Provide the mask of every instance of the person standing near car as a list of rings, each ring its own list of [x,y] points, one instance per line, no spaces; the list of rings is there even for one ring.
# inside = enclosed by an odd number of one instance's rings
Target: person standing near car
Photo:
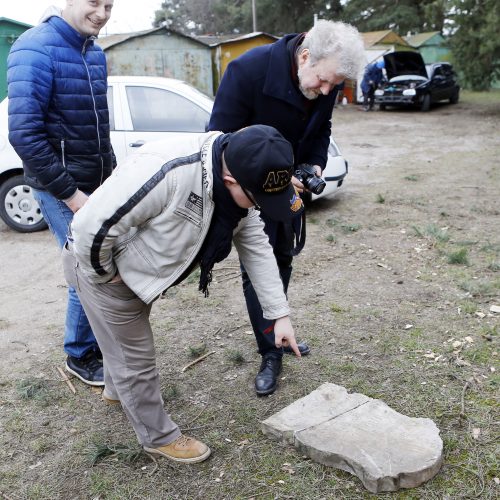
[[[67,0],[65,8],[50,7],[43,16],[39,25],[26,31],[14,44],[8,56],[9,140],[22,161],[26,183],[31,187],[45,219],[61,248],[66,240],[69,226],[75,213],[85,204],[88,197],[111,173],[115,162],[110,140],[109,119],[107,100],[107,71],[105,57],[101,48],[94,44],[95,39],[110,17],[114,0]],[[104,386],[102,359],[98,345],[74,288],[69,288],[65,327],[64,348],[67,354],[66,369],[85,383],[95,386]]]
[[[273,44],[257,47],[240,56],[229,64],[216,95],[208,129],[229,132],[254,124],[265,124],[276,128],[293,146],[296,169],[308,164],[319,178],[327,162],[327,152],[330,140],[332,111],[337,95],[337,86],[347,78],[356,78],[364,59],[364,48],[361,36],[355,28],[344,23],[321,20],[307,33],[286,35]],[[260,396],[271,394],[276,390],[278,376],[281,370],[284,348],[276,348],[272,323],[262,316],[262,308],[246,270],[242,267],[243,288],[248,311],[262,360],[255,382],[256,393]],[[300,250],[305,229],[299,217],[288,223],[273,221],[263,209],[261,215],[276,258],[285,292],[288,287],[292,270],[292,259]],[[299,348],[302,355],[308,354],[311,348],[304,342],[300,342]],[[295,176],[292,181],[299,191],[304,189],[304,185]]]
[[[381,60],[368,65],[365,70],[361,84],[361,88],[363,95],[363,107],[364,111],[370,111],[373,109],[375,100],[375,91],[383,79],[384,60]]]

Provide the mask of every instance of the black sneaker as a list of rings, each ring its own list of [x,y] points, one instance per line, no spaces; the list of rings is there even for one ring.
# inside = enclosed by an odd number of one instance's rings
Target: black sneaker
[[[310,348],[307,344],[306,342],[298,342],[297,345],[301,356],[305,356],[309,354],[310,352]],[[287,354],[291,354],[296,355],[290,346],[285,346],[287,347],[283,347],[283,352]]]
[[[103,365],[102,361],[97,358],[96,354],[92,349],[81,358],[77,358],[70,356],[67,357],[66,366],[66,370],[78,378],[85,383],[92,386],[104,386],[104,382]]]
[[[95,350],[96,357],[102,364],[103,358],[103,356],[101,351],[99,347],[97,346]]]

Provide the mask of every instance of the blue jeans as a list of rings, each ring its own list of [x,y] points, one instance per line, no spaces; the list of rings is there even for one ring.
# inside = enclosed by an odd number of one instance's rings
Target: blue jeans
[[[98,351],[98,345],[80,301],[74,288],[68,287],[68,301],[65,324],[64,347],[65,352],[69,355],[76,358],[80,358],[86,354],[90,350]],[[61,250],[67,240],[68,230],[69,226],[73,218],[73,213],[64,202],[58,200],[46,191],[32,190],[33,194],[50,229],[56,238],[58,244]]]

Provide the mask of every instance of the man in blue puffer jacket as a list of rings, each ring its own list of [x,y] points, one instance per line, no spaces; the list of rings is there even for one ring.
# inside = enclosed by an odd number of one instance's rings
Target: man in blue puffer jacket
[[[93,43],[100,30],[110,18],[113,0],[67,0],[64,10],[52,7],[47,10],[39,25],[25,32],[12,47],[8,59],[9,139],[23,163],[26,183],[33,188],[34,195],[49,226],[61,248],[65,242],[73,214],[84,205],[88,197],[112,172],[114,161],[110,138],[107,98],[107,72],[104,52]],[[104,386],[102,360],[96,340],[74,289],[70,288],[65,329],[64,347],[67,354],[66,369],[85,383],[96,386]]]

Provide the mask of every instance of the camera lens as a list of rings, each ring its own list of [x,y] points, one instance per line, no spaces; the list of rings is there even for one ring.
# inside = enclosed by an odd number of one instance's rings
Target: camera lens
[[[309,177],[306,182],[306,187],[312,192],[317,195],[321,194],[326,186],[326,184],[324,180],[318,177],[314,176],[315,177]]]

